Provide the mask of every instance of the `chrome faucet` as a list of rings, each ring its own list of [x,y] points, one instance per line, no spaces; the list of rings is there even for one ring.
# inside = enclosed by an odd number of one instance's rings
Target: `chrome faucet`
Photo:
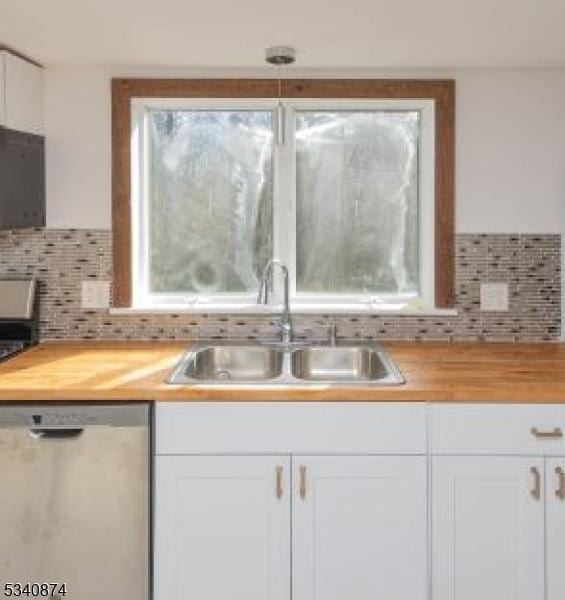
[[[281,334],[281,342],[288,343],[293,341],[293,329],[290,311],[289,292],[289,276],[288,269],[284,264],[277,260],[271,260],[264,269],[261,280],[258,294],[257,303],[267,305],[269,298],[269,288],[272,284],[273,270],[275,266],[279,267],[283,275],[284,289],[284,305],[283,312],[280,319],[277,323],[277,328]]]

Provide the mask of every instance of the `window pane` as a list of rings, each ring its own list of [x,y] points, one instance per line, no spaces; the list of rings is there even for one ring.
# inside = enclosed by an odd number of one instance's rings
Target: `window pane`
[[[297,172],[297,290],[301,293],[339,294],[356,293],[383,294],[416,294],[419,290],[418,171],[418,148],[420,117],[419,111],[299,111],[296,116]]]
[[[271,111],[229,110],[150,110],[149,115],[149,284],[151,292],[218,294],[249,292],[258,288],[258,275],[272,255],[272,162],[273,128]]]

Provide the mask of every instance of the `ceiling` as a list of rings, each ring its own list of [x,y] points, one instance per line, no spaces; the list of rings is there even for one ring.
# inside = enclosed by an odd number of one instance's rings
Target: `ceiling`
[[[262,67],[265,46],[281,44],[294,45],[298,52],[298,66],[304,68],[357,68],[364,69],[508,67],[565,67],[565,2],[561,0],[287,0],[280,2],[272,0],[57,0],[0,0],[0,43],[7,45],[47,65],[81,65],[179,67]]]

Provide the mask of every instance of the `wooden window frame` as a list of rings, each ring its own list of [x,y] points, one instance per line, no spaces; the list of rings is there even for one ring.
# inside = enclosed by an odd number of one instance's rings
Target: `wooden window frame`
[[[308,99],[431,99],[435,101],[435,305],[438,308],[452,308],[454,303],[455,159],[455,80],[343,79],[286,79],[281,82],[280,93],[283,98]],[[114,78],[112,82],[112,224],[113,246],[113,307],[131,308],[132,299],[131,166],[131,100],[137,98],[276,98],[279,93],[279,81],[275,79],[160,79],[148,78],[134,79]]]

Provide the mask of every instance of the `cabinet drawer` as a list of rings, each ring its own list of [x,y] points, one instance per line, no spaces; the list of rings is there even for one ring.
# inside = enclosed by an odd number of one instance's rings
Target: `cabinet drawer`
[[[436,454],[508,454],[531,455],[565,455],[565,406],[501,404],[479,405],[472,404],[444,405],[431,405],[431,451]]]
[[[327,454],[371,453],[386,454],[426,454],[426,405],[421,403],[269,403],[230,402],[198,403],[163,402],[156,405],[156,454],[286,453]]]

